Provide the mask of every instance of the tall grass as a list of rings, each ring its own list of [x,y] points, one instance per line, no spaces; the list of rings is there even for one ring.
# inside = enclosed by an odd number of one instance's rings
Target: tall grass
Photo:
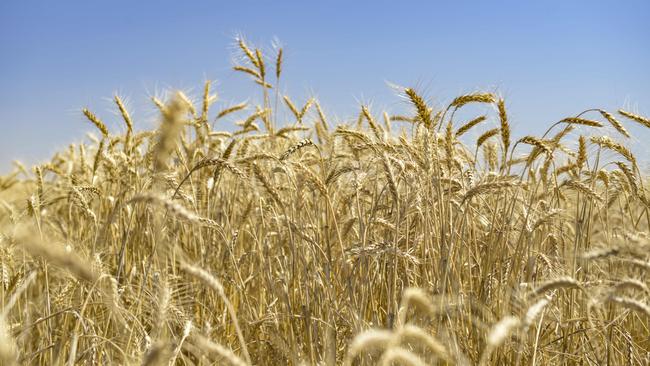
[[[414,88],[400,91],[412,110],[409,115],[377,115],[367,106],[361,106],[358,120],[335,126],[314,98],[301,105],[278,92],[283,53],[268,55],[238,39],[241,56],[235,71],[250,77],[261,90],[261,105],[228,105],[215,99],[209,82],[197,102],[179,92],[155,103],[161,111],[159,128],[142,132],[119,97],[115,97],[116,109],[125,121],[120,131],[111,131],[93,111],[82,110],[100,135],[93,142],[74,145],[30,171],[23,167],[0,180],[0,293],[3,309],[0,318],[0,361],[5,364],[106,364],[187,365],[230,364],[413,365],[436,364],[648,364],[650,345],[648,292],[650,201],[637,161],[625,144],[629,135],[623,124],[628,121],[650,126],[647,118],[623,110],[616,115],[596,108],[558,121],[542,136],[515,137],[504,100],[488,92],[462,95],[443,108],[433,108]],[[460,121],[461,110],[474,105],[493,106],[493,114]],[[479,139],[469,141],[470,129]]]

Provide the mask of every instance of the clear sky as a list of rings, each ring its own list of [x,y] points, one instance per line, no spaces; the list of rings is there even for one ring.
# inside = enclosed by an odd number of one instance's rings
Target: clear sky
[[[650,1],[376,1],[121,1],[57,1],[3,0],[0,4],[0,172],[6,172],[14,158],[36,163],[70,142],[80,142],[93,127],[83,119],[80,110],[87,105],[115,129],[122,127],[109,100],[116,91],[127,98],[137,124],[148,127],[155,115],[147,103],[148,96],[166,88],[180,88],[198,96],[204,79],[214,79],[222,100],[237,102],[256,92],[248,80],[231,72],[234,35],[240,33],[259,45],[269,47],[275,36],[284,44],[286,57],[284,90],[300,102],[313,93],[321,99],[325,109],[343,119],[353,116],[359,102],[371,102],[376,110],[400,108],[403,103],[386,84],[417,86],[433,102],[442,103],[461,93],[483,90],[496,91],[506,97],[516,135],[541,132],[549,123],[591,107],[601,107],[613,110],[622,107],[650,116]],[[635,151],[650,155],[648,145],[650,132],[630,127],[636,136]]]

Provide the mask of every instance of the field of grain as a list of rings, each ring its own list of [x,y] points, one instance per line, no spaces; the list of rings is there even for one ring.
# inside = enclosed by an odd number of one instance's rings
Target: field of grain
[[[158,128],[144,132],[117,95],[114,100],[124,128],[112,132],[95,112],[82,110],[97,130],[94,142],[69,146],[46,163],[28,168],[18,164],[13,174],[0,178],[0,363],[54,365],[503,365],[634,365],[650,363],[649,249],[650,203],[647,181],[630,149],[626,124],[650,125],[650,119],[625,111],[588,110],[552,123],[544,136],[518,136],[509,123],[506,101],[492,93],[463,94],[441,108],[432,106],[416,89],[401,88],[399,93],[412,112],[393,116],[362,105],[357,119],[337,126],[314,98],[299,106],[276,90],[282,78],[282,52],[267,55],[239,40],[240,64],[233,69],[254,82],[250,90],[262,103],[223,104],[206,82],[202,98],[193,99],[178,91],[154,102],[161,114]],[[492,106],[494,112],[459,121],[459,111],[478,104]]]

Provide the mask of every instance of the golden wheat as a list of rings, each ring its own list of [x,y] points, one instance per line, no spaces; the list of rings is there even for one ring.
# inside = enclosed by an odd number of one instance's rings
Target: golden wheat
[[[0,180],[0,364],[238,365],[269,364],[357,365],[387,364],[649,364],[648,291],[650,213],[647,196],[648,178],[634,149],[596,131],[606,123],[625,137],[635,138],[610,112],[594,108],[554,124],[559,130],[540,137],[520,133],[510,120],[506,102],[492,93],[475,92],[454,98],[442,109],[432,106],[413,88],[398,89],[409,105],[406,112],[394,115],[364,106],[346,123],[335,124],[315,98],[293,99],[277,90],[285,67],[281,47],[271,57],[239,37],[236,41],[236,73],[252,77],[258,92],[245,103],[228,104],[217,98],[207,80],[197,101],[180,92],[167,99],[152,98],[161,123],[153,130],[144,132],[120,96],[113,96],[114,106],[126,127],[114,133],[88,108],[81,111],[101,134],[70,146],[31,170],[18,162],[11,173]],[[495,110],[455,126],[455,111],[473,103],[487,103]],[[650,128],[647,118],[621,110],[619,115]],[[580,117],[594,111],[607,122]],[[471,129],[479,139],[462,141]]]

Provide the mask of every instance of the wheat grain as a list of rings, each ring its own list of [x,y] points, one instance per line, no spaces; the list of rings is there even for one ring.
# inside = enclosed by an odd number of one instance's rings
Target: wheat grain
[[[650,200],[646,197],[647,175],[632,147],[608,137],[578,137],[576,150],[567,149],[576,128],[609,125],[624,137],[631,135],[615,117],[601,109],[591,109],[556,124],[544,137],[515,136],[506,102],[490,93],[473,93],[455,98],[447,108],[434,110],[414,89],[397,87],[413,112],[400,116],[364,105],[347,125],[326,114],[317,100],[307,96],[299,106],[266,79],[274,72],[276,84],[286,71],[281,48],[271,55],[237,38],[237,73],[263,86],[262,94],[237,105],[219,104],[212,120],[224,125],[214,132],[208,120],[209,108],[218,101],[208,80],[202,87],[201,100],[175,93],[151,99],[161,112],[159,129],[135,132],[138,122],[118,95],[111,98],[126,127],[113,134],[92,112],[87,116],[102,135],[66,147],[31,170],[16,162],[10,173],[0,178],[0,296],[3,306],[0,328],[0,363],[13,364],[257,364],[467,364],[646,363],[644,316],[647,312],[648,229]],[[488,115],[477,117],[457,127],[455,120],[469,103],[492,103],[499,128],[487,127]],[[647,118],[626,112],[619,115],[648,126]],[[482,124],[478,140],[460,140]],[[526,155],[516,155],[518,143],[532,146]],[[603,123],[580,117],[596,111]],[[284,108],[293,121],[282,121]],[[266,89],[275,87],[275,101]]]
[[[230,107],[224,109],[218,113],[216,119],[218,119],[222,118],[227,115],[244,109],[248,107],[248,103],[243,103],[237,104]]]
[[[237,37],[236,41],[239,47],[244,54],[247,58],[249,62],[253,64],[255,67],[259,67],[257,58],[253,53],[246,43],[243,37]]]
[[[369,352],[373,350],[385,350],[394,338],[394,336],[390,331],[382,330],[368,330],[356,336],[349,345],[345,363],[347,365],[351,365],[354,358],[364,352]]]
[[[235,309],[226,295],[222,284],[212,275],[200,268],[184,263],[182,263],[180,268],[189,274],[199,279],[218,293],[218,294],[226,305],[227,308],[235,327],[244,356],[248,364],[250,365],[251,361],[243,335],[239,325]],[[205,342],[208,346],[210,343]]]
[[[508,179],[504,180],[499,180],[491,182],[481,183],[467,191],[463,197],[461,202],[463,203],[469,200],[473,197],[477,195],[484,194],[496,190],[500,190],[506,188],[516,187],[517,185],[516,183]]]
[[[469,130],[480,123],[486,120],[488,118],[485,116],[480,116],[478,117],[473,119],[468,122],[457,129],[456,133],[456,137],[459,137],[466,133]]]
[[[628,138],[630,138],[630,134],[629,133],[621,123],[611,114],[604,110],[599,110],[600,114],[606,119],[610,122],[610,123],[617,131],[623,135]]]
[[[550,302],[550,298],[542,298],[528,308],[524,317],[523,322],[524,327],[527,328],[531,325]]]
[[[591,142],[605,148],[615,151],[621,155],[632,164],[636,164],[636,160],[631,151],[622,145],[613,141],[612,139],[606,136],[601,136],[597,137],[591,137]]]
[[[2,364],[8,366],[18,365],[17,358],[18,360],[17,353],[18,349],[14,340],[7,326],[6,321],[4,316],[0,316],[0,361],[2,361]]]
[[[627,289],[632,289],[643,292],[643,293],[650,294],[650,290],[647,285],[643,282],[637,279],[631,278],[626,278],[628,279],[623,279],[618,282],[614,285],[612,289],[614,292],[618,292],[623,291]]]
[[[619,112],[618,113],[628,118],[629,119],[634,121],[646,127],[650,128],[650,119],[644,117],[621,109],[617,111]]]
[[[558,289],[583,289],[580,283],[574,279],[569,277],[560,277],[553,280],[548,281],[535,288],[531,293],[531,296],[539,295],[544,293],[550,291]]]
[[[405,93],[409,99],[411,103],[415,106],[418,116],[418,120],[422,123],[428,128],[433,128],[432,124],[431,111],[422,97],[417,94],[414,90],[410,88],[406,88]]]
[[[499,114],[500,126],[501,127],[500,132],[501,134],[504,153],[504,163],[505,161],[505,157],[509,148],[510,144],[510,130],[504,99],[498,99],[497,106]]]
[[[97,275],[89,264],[77,256],[70,253],[60,248],[42,243],[39,239],[26,237],[22,237],[20,241],[27,252],[35,256],[40,257],[58,266],[68,270],[77,277],[88,282],[93,283],[98,279]]]
[[[646,317],[650,317],[650,306],[638,300],[632,298],[619,296],[614,296],[609,298],[609,301],[613,302],[626,308],[633,310],[646,316]]]
[[[450,103],[450,107],[459,108],[469,103],[495,103],[495,96],[490,93],[474,93],[472,94],[468,94],[460,96],[456,98]]]
[[[580,118],[571,117],[563,119],[559,122],[561,122],[574,125],[580,125],[599,128],[604,126],[600,123],[601,122]]]
[[[252,364],[243,360],[239,357],[231,350],[217,343],[212,342],[204,337],[198,335],[194,335],[191,339],[202,351],[215,354],[221,357],[220,361],[226,361],[230,364],[234,366],[248,366]]]
[[[487,337],[487,343],[489,347],[495,348],[501,346],[514,329],[520,326],[521,322],[517,317],[511,316],[506,316],[493,326],[490,331]]]
[[[281,48],[279,48],[277,53],[276,60],[275,71],[276,69],[276,79],[279,79],[281,74],[282,69],[283,55],[283,49]]]
[[[379,365],[384,366],[391,366],[394,362],[406,366],[426,366],[425,362],[420,359],[417,355],[400,347],[393,347],[384,352],[379,362]]]
[[[518,144],[519,142],[534,146],[536,147],[542,151],[547,154],[552,154],[551,148],[543,141],[533,136],[526,136],[518,140]]]
[[[285,103],[292,113],[297,121],[300,121],[301,117],[301,113],[297,108],[295,105],[288,96],[285,95],[283,98]]]
[[[281,161],[286,159],[290,156],[299,150],[303,149],[305,147],[314,145],[313,141],[309,139],[305,139],[292,146],[279,157],[280,162]]]
[[[253,77],[257,80],[261,79],[261,76],[259,72],[248,67],[237,65],[233,67],[233,70],[241,72],[248,74]]]
[[[487,131],[480,135],[476,143],[477,148],[481,146],[490,138],[496,135],[500,132],[500,129],[496,128]]]
[[[152,193],[143,193],[135,196],[128,201],[127,204],[142,202],[161,206],[168,212],[179,219],[203,225],[215,227],[220,226],[215,221],[201,217],[189,211],[179,204]]]
[[[89,121],[93,123],[100,131],[101,132],[103,137],[108,138],[109,134],[108,129],[104,123],[94,114],[86,108],[85,107],[82,111]]]
[[[413,345],[419,344],[425,347],[437,357],[446,361],[450,361],[451,358],[444,345],[420,328],[412,325],[407,324],[399,329],[398,334],[399,341],[402,342]]]

